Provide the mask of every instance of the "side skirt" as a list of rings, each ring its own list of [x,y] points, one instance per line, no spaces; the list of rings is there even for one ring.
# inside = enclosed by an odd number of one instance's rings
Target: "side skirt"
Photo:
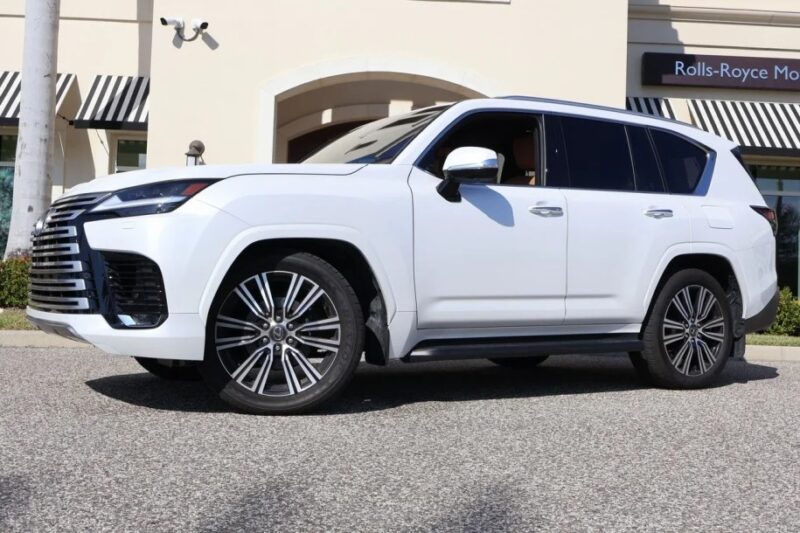
[[[469,339],[448,339],[423,341],[416,346],[402,359],[406,362],[416,362],[450,360],[522,357],[541,355],[620,352],[641,351],[644,345],[637,334],[609,334],[605,335],[578,335]]]

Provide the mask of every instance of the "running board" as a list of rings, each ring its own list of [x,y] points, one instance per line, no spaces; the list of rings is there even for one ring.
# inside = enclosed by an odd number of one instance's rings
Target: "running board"
[[[581,335],[465,339],[449,339],[424,341],[416,346],[404,359],[406,362],[522,357],[541,355],[642,351],[644,345],[637,334],[612,334],[610,335]]]

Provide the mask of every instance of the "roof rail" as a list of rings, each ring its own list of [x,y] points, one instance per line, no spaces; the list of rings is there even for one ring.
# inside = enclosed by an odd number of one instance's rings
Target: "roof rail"
[[[662,120],[671,123],[677,123],[690,126],[692,125],[668,118],[620,108],[595,104],[584,103],[557,99],[515,95],[499,96],[495,98],[497,99],[527,101],[533,102],[566,105],[591,109],[628,114],[639,116],[644,116],[658,120]]]

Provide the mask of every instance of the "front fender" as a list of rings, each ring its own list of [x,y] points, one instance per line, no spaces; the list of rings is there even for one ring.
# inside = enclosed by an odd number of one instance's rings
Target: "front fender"
[[[331,225],[288,224],[251,227],[238,234],[225,248],[211,274],[201,297],[199,312],[201,317],[207,317],[214,298],[225,276],[238,257],[251,245],[261,242],[282,239],[308,239],[340,241],[356,247],[362,254],[371,268],[383,296],[389,321],[393,318],[398,308],[397,292],[410,291],[410,287],[394,287],[376,250],[360,232],[353,228],[345,226]],[[413,300],[413,291],[410,298]]]

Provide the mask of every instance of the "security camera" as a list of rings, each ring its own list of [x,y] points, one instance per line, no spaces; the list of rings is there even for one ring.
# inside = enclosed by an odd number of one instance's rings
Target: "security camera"
[[[198,32],[205,30],[209,27],[209,23],[207,21],[200,19],[193,19],[192,22],[192,27],[193,31]]]
[[[168,26],[170,25],[174,27],[176,31],[182,30],[184,27],[184,21],[182,18],[174,17],[160,17],[160,21],[163,26]]]

